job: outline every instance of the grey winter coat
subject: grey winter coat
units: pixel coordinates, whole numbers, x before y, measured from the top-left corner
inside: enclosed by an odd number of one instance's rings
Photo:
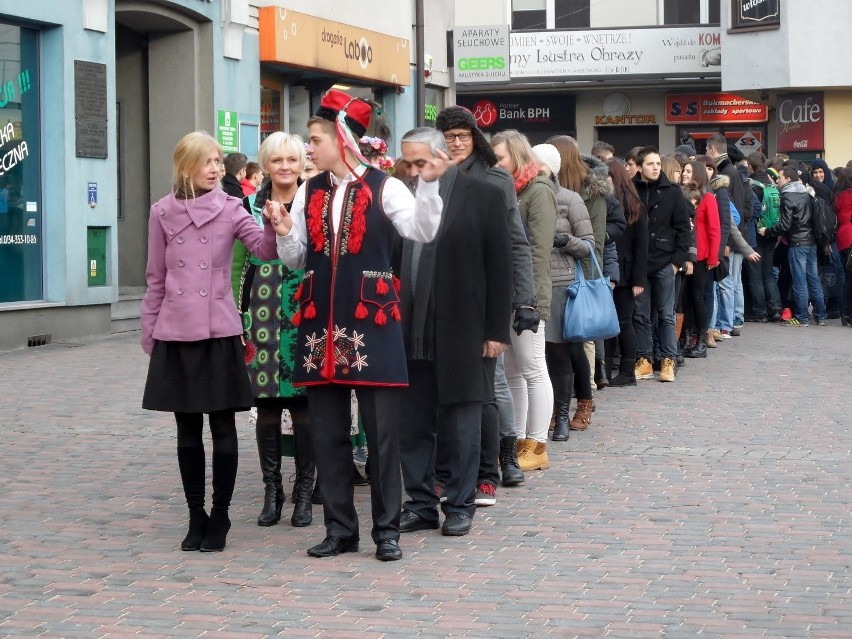
[[[553,287],[565,287],[576,279],[576,267],[575,260],[585,258],[583,262],[588,262],[589,248],[587,241],[594,242],[594,235],[588,212],[581,197],[576,193],[558,185],[555,181],[551,180],[557,203],[556,234],[568,234],[570,238],[566,246],[559,248],[553,248],[551,252],[551,275]]]

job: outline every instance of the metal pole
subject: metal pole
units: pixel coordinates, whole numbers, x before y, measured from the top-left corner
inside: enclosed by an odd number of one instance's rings
[[[415,39],[416,61],[416,121],[418,127],[425,127],[425,67],[424,34],[424,0],[415,0]]]

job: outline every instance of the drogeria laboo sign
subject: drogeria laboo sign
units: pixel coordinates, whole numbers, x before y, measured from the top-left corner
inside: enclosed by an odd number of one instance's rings
[[[776,28],[780,26],[780,0],[731,0],[731,29],[751,29],[759,27],[772,27]]]

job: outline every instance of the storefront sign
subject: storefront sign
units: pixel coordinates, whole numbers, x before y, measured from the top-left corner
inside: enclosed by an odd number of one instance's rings
[[[780,0],[732,0],[731,17],[731,29],[752,29],[756,27],[780,27]]]
[[[75,126],[76,153],[76,157],[107,158],[108,147],[107,142],[107,81],[105,64],[74,60]]]
[[[768,121],[768,106],[748,100],[737,95],[728,93],[701,94],[669,95],[666,98],[666,115],[665,120],[667,124],[684,123],[711,123],[722,122],[727,123],[764,122]]]
[[[96,208],[98,201],[98,190],[96,182],[88,182],[87,191],[87,197],[88,203],[91,208]]]
[[[575,130],[575,105],[573,96],[561,94],[557,95],[537,94],[499,96],[482,94],[457,95],[457,103],[471,110],[480,128],[492,133],[511,128],[526,132],[560,132],[567,133]]]
[[[495,25],[497,26],[458,27],[453,30],[454,74],[456,83],[490,83],[510,81],[510,66],[509,29],[508,25]]]
[[[755,134],[750,131],[746,131],[734,144],[742,153],[746,158],[752,153],[759,151],[762,147],[759,134]]]
[[[224,154],[239,152],[239,135],[238,116],[237,112],[219,110],[217,113],[217,140],[222,147]]]
[[[824,120],[823,93],[783,94],[777,97],[777,128],[776,149],[781,152],[819,151],[824,150]]]
[[[274,62],[314,70],[319,70],[401,86],[409,85],[409,40],[382,34],[354,26],[326,20],[279,7],[263,7],[259,9],[260,62]]]
[[[655,114],[628,114],[615,116],[605,115],[595,115],[595,126],[618,125],[640,125],[657,124]]]
[[[673,77],[684,75],[719,76],[721,72],[721,46],[719,27],[697,27],[612,30],[521,32],[511,33],[511,78],[550,77],[585,79],[615,75],[628,76],[658,76]]]

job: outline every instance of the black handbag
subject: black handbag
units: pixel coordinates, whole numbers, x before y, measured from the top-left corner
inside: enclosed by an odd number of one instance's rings
[[[729,274],[729,258],[723,258],[717,266],[712,269],[713,273],[713,280],[718,283],[724,280]]]

